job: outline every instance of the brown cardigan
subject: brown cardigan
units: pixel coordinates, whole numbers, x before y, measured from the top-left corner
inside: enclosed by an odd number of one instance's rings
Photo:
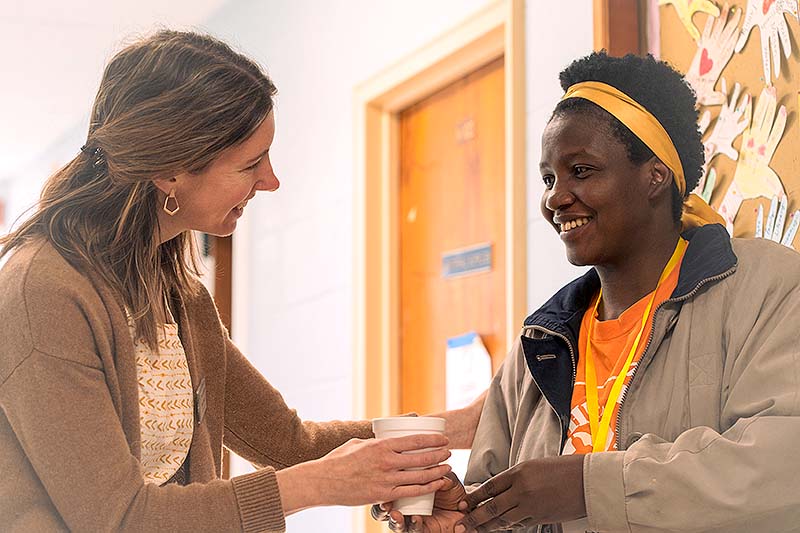
[[[4,531],[282,531],[286,528],[274,470],[319,457],[353,437],[372,437],[368,422],[303,423],[277,392],[231,343],[210,296],[201,285],[197,295],[174,304],[195,392],[204,381],[207,407],[201,419],[196,421],[190,453],[187,486],[144,484],[140,470],[138,392],[133,347],[122,307],[109,288],[90,274],[82,273],[65,261],[49,243],[39,241],[17,249],[0,272],[0,463],[0,528]],[[220,480],[222,445],[265,469],[229,480]]]

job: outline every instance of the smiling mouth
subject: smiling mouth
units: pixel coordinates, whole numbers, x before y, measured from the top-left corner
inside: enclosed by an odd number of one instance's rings
[[[559,224],[560,229],[561,233],[566,233],[584,225],[589,223],[593,219],[590,217],[584,217],[577,219],[573,220]]]

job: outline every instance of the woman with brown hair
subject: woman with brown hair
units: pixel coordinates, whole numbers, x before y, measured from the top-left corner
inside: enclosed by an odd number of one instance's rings
[[[94,104],[86,143],[77,156],[47,181],[34,214],[0,242],[7,263],[0,272],[0,518],[3,531],[156,531],[283,531],[286,514],[317,505],[357,505],[431,492],[444,484],[447,437],[428,435],[373,441],[369,422],[304,423],[232,344],[209,294],[199,282],[190,229],[217,235],[231,235],[246,205],[258,191],[274,191],[280,186],[270,163],[269,149],[275,132],[273,109],[274,85],[255,63],[209,36],[163,30],[120,51],[107,66]],[[220,480],[222,445],[264,468],[229,480]],[[412,456],[400,452],[433,448]]]

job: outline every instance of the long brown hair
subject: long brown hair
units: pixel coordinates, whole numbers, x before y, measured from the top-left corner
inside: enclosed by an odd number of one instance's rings
[[[153,180],[203,170],[225,150],[247,140],[271,111],[276,88],[257,64],[213,37],[195,33],[164,30],[122,49],[107,65],[94,103],[86,144],[75,158],[48,179],[32,215],[15,230],[0,239],[0,258],[39,235],[48,239],[65,259],[78,268],[91,268],[116,291],[135,322],[137,336],[144,339],[151,348],[157,349],[156,319],[152,302],[161,302],[170,290],[186,296],[198,275],[197,259],[191,232],[185,232],[159,246],[157,210],[161,208]]]

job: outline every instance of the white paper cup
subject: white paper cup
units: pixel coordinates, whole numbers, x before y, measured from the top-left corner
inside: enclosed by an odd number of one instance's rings
[[[377,418],[372,421],[373,432],[377,438],[389,438],[420,434],[445,434],[445,419],[434,417],[404,417]],[[432,515],[435,493],[415,497],[401,498],[393,502],[393,508],[405,516],[416,515],[423,515],[427,516]],[[413,454],[425,452],[431,449],[422,449],[403,453]]]

